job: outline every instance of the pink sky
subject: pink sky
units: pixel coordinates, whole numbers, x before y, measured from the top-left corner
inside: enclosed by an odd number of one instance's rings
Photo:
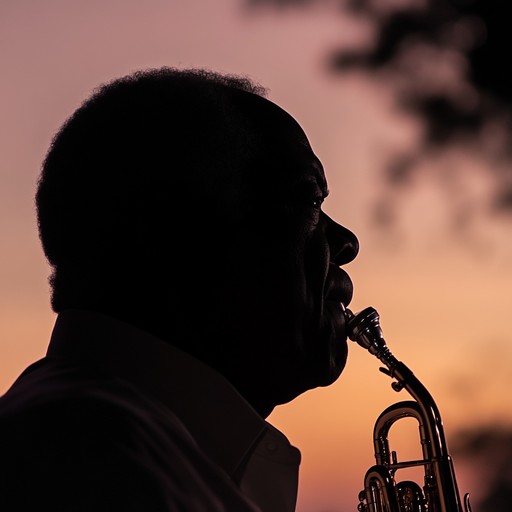
[[[507,320],[512,277],[510,226],[483,221],[478,244],[456,242],[447,225],[445,204],[438,189],[426,181],[405,201],[399,225],[405,242],[369,227],[368,210],[379,191],[378,167],[391,144],[405,144],[414,138],[414,124],[394,116],[387,94],[376,85],[357,79],[333,79],[324,74],[322,60],[328,47],[365,36],[361,28],[344,21],[328,8],[301,13],[244,15],[237,0],[171,2],[167,0],[90,0],[86,2],[63,0],[8,0],[0,3],[0,53],[2,76],[0,83],[0,257],[0,389],[4,391],[26,364],[43,355],[54,319],[49,307],[46,281],[48,270],[38,244],[32,199],[39,166],[55,130],[97,84],[138,69],[168,65],[181,67],[204,66],[221,71],[247,74],[271,89],[270,98],[292,113],[305,129],[326,170],[332,192],[325,210],[360,236],[362,253],[348,268],[355,284],[354,310],[372,304],[381,311],[385,331],[395,353],[410,364],[438,400],[449,433],[466,426],[498,420],[512,422],[512,404],[505,391],[512,385],[512,352]],[[303,452],[299,512],[340,511],[354,509],[365,468],[372,464],[371,431],[376,416],[397,398],[369,356],[353,348],[344,377],[328,389],[315,390],[276,411],[271,418]],[[468,471],[460,487],[475,485]],[[468,161],[465,168],[476,165]]]

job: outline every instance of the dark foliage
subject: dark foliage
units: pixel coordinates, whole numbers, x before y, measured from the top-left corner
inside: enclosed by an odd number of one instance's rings
[[[341,8],[343,14],[370,22],[374,29],[374,38],[371,44],[348,48],[344,46],[333,52],[327,58],[328,68],[333,73],[359,72],[391,88],[395,93],[396,104],[405,113],[423,122],[424,132],[419,145],[404,154],[396,154],[385,170],[385,181],[391,189],[408,182],[411,174],[418,171],[418,162],[433,153],[438,154],[456,145],[469,148],[486,162],[486,174],[495,186],[485,208],[492,212],[512,212],[512,41],[507,3],[496,0],[419,0],[397,3],[384,0],[348,0],[330,3],[326,0],[246,0],[250,6],[305,7],[320,5]],[[493,129],[499,132],[499,141],[489,143],[489,134]]]

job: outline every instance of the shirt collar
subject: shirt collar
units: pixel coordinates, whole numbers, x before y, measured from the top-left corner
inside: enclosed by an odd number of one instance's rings
[[[65,358],[96,369],[122,379],[143,392],[152,396],[168,407],[180,418],[203,451],[233,478],[256,443],[270,427],[223,376],[197,359],[156,337],[125,322],[94,312],[79,310],[65,310],[58,315],[47,353],[48,357]]]

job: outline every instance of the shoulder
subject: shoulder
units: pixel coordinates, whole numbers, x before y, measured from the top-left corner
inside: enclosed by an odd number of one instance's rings
[[[114,402],[113,393],[106,391],[96,379],[64,367],[59,368],[51,364],[40,363],[26,371],[0,401],[0,510],[18,510],[41,509],[42,503],[55,510],[71,510],[83,510],[88,500],[87,489],[102,487],[101,494],[103,504],[113,500],[112,492],[121,499],[120,485],[130,490],[130,481],[137,480],[139,487],[150,481],[144,468],[130,461],[133,441],[127,434],[132,423],[136,423],[135,417]],[[103,510],[102,505],[94,503],[95,510]]]
[[[121,382],[67,367],[41,364],[20,378],[0,401],[0,501],[0,510],[10,510],[9,501],[18,510],[41,509],[41,501],[47,498],[53,510],[89,510],[83,507],[87,503],[95,510],[143,510],[170,510],[169,502],[180,502],[180,489],[173,489],[173,473],[183,474],[185,458],[182,454],[190,440],[178,421],[170,413]],[[166,465],[174,470],[169,474]],[[162,484],[163,474],[167,482]],[[144,506],[138,503],[143,498]]]
[[[81,457],[88,460],[98,457],[105,457],[112,452],[122,451],[126,456],[133,450],[139,454],[142,450],[157,451],[164,447],[168,450],[194,442],[177,417],[166,407],[122,380],[82,368],[43,360],[25,371],[7,393],[0,400],[0,443],[6,451],[16,450],[20,453],[32,454],[47,451],[46,460],[69,457],[69,464]]]
[[[122,510],[127,512],[144,510],[159,511],[189,511],[249,510],[247,505],[224,474],[202,452],[181,422],[169,409],[122,381],[70,367],[44,362],[26,372],[0,400],[0,510],[17,510],[21,512],[37,509],[68,512]]]

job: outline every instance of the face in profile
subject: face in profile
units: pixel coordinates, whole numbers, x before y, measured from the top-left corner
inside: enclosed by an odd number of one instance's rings
[[[356,257],[358,245],[355,235],[329,218],[321,209],[328,192],[324,171],[297,122],[281,108],[255,94],[234,89],[197,94],[192,107],[171,89],[168,95],[160,85],[151,93],[123,88],[91,106],[72,120],[45,162],[47,176],[38,193],[42,230],[47,230],[45,251],[57,270],[58,308],[89,308],[130,322],[194,355],[222,373],[263,416],[269,413],[275,405],[287,402],[308,389],[332,384],[342,372],[348,354],[342,302],[347,307],[352,297],[352,283],[341,266]],[[70,181],[58,182],[72,168]],[[63,223],[61,211],[70,211]]]
[[[338,378],[344,367],[347,355],[347,337],[341,303],[347,306],[352,296],[352,284],[347,273],[339,267],[355,259],[359,245],[354,234],[331,219],[322,210],[322,204],[328,194],[327,183],[321,163],[313,152],[302,129],[286,112],[268,101],[258,98],[259,129],[262,134],[257,164],[247,175],[249,195],[236,215],[244,219],[233,238],[233,245],[225,260],[224,275],[230,286],[224,287],[229,297],[221,295],[224,304],[230,304],[224,327],[219,329],[232,337],[223,356],[232,367],[223,370],[247,399],[262,410],[290,400],[308,389],[331,384]],[[271,404],[263,404],[270,397]]]

